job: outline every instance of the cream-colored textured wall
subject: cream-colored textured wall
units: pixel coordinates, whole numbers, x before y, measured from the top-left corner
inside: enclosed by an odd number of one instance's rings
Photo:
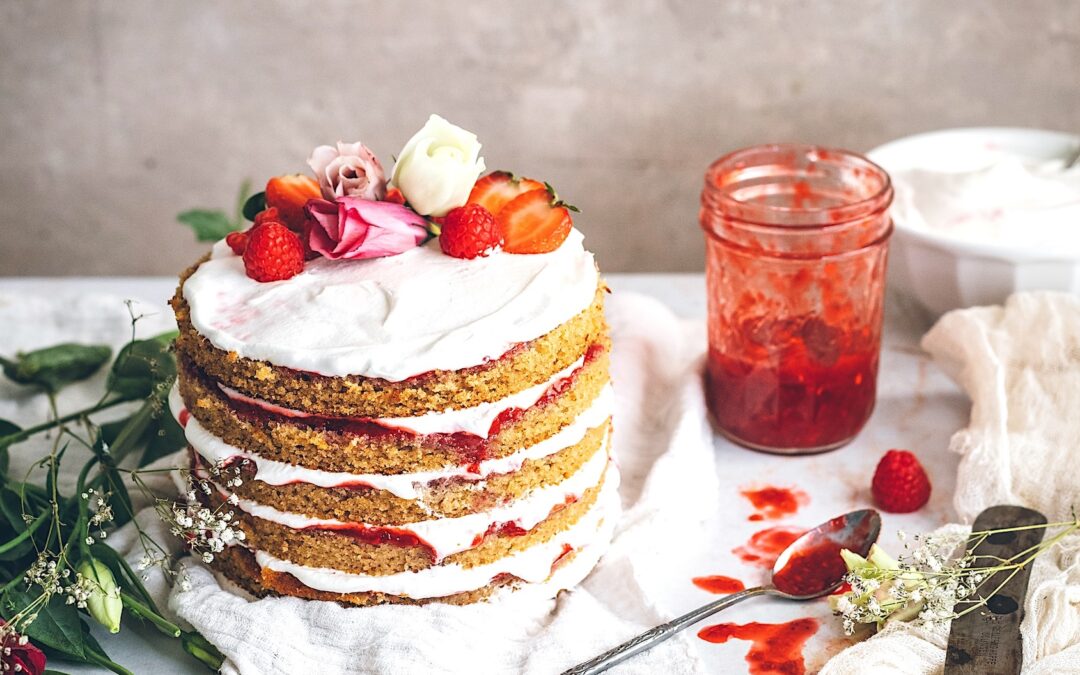
[[[489,168],[504,167],[549,180],[583,212],[577,221],[606,269],[613,271],[700,270],[703,258],[696,214],[702,172],[711,159],[738,146],[776,140],[810,141],[862,150],[899,135],[957,125],[1028,125],[1080,131],[1080,3],[1073,0],[815,0],[662,0],[317,2],[0,0],[0,274],[173,274],[204,250],[172,218],[187,207],[229,205],[240,180],[302,170],[311,147],[326,141],[363,139],[385,162],[433,111],[479,134]]]

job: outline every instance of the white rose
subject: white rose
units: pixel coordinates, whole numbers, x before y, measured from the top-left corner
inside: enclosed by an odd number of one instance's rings
[[[414,210],[421,215],[438,217],[465,203],[480,174],[485,170],[484,160],[479,155],[481,145],[475,135],[450,123],[437,115],[431,115],[426,125],[408,141],[397,158],[391,180]]]

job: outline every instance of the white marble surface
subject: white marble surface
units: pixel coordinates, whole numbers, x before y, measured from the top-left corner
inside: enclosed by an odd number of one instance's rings
[[[912,532],[931,529],[953,518],[951,503],[957,458],[946,451],[950,435],[966,424],[969,406],[965,397],[918,349],[918,339],[929,326],[924,317],[896,297],[889,298],[877,408],[865,430],[849,446],[828,454],[800,458],[782,457],[747,451],[717,437],[716,448],[724,511],[712,516],[700,539],[672,552],[670,586],[661,604],[675,615],[714,598],[690,584],[691,576],[718,574],[739,578],[749,586],[765,580],[765,570],[741,563],[730,551],[747,540],[753,532],[775,524],[808,527],[844,511],[870,505],[869,483],[876,461],[889,448],[907,448],[917,453],[930,474],[934,489],[930,504],[914,515],[885,515],[881,542],[895,549],[897,528]],[[807,671],[815,672],[827,657],[845,644],[823,600],[799,604],[759,598],[736,606],[716,618],[715,622],[776,622],[807,616],[819,617],[823,626],[805,649]],[[179,645],[150,630],[134,627],[114,636],[95,629],[95,634],[112,657],[136,673],[198,673],[206,671],[182,654]],[[105,291],[161,304],[162,310],[176,283],[172,278],[133,277],[125,278],[0,278],[0,290],[57,295]],[[607,276],[614,292],[635,291],[658,297],[682,317],[701,320],[705,314],[704,282],[701,275],[615,275]],[[738,488],[755,483],[798,487],[810,495],[810,502],[795,515],[778,521],[748,522],[752,509]],[[746,673],[747,642],[737,641],[719,645],[698,641],[702,655],[715,673]],[[66,664],[54,664],[68,673],[105,672]]]

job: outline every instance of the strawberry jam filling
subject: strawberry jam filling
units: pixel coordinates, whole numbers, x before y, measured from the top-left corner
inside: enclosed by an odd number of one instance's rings
[[[325,531],[347,536],[361,543],[373,546],[387,545],[405,548],[421,547],[426,548],[433,559],[437,556],[433,546],[408,529],[382,526],[369,526],[358,523],[343,523],[341,524],[320,524],[306,527],[302,530],[315,531]]]
[[[424,548],[434,563],[440,559],[436,547],[406,527],[396,526],[374,526],[361,523],[344,523],[320,523],[298,528],[303,531],[326,532],[349,537],[360,543],[372,546],[392,546],[404,548]],[[469,548],[476,548],[490,537],[518,537],[526,535],[530,530],[522,527],[515,521],[498,521],[490,524],[485,531],[475,536]],[[213,484],[222,500],[227,501],[230,494],[212,480],[210,471],[204,460],[196,452],[191,452],[190,463],[192,473],[202,480],[207,480]],[[250,468],[250,461],[240,458],[234,458],[217,466],[216,473],[222,475],[245,472]],[[566,496],[563,502],[554,506],[544,520],[550,519],[568,506],[577,502],[580,497],[572,494]]]
[[[452,449],[460,458],[461,463],[478,467],[479,462],[489,458],[489,443],[505,427],[521,421],[528,412],[547,406],[573,387],[585,367],[599,357],[606,350],[603,344],[595,343],[586,350],[582,365],[568,375],[551,384],[534,404],[527,408],[511,407],[501,412],[493,421],[487,439],[468,432],[418,434],[399,428],[389,428],[370,418],[352,418],[317,415],[296,416],[293,412],[284,413],[280,407],[246,398],[231,398],[222,393],[222,398],[237,417],[250,423],[289,424],[303,428],[326,432],[407,442],[420,436],[433,445]],[[216,390],[217,386],[210,386],[210,390]]]

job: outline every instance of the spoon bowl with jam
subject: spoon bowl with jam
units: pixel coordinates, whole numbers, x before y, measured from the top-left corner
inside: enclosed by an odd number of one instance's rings
[[[847,569],[840,553],[845,548],[865,557],[880,533],[881,521],[879,514],[870,508],[851,512],[827,521],[808,531],[789,545],[780,555],[773,566],[770,582],[761,586],[747,589],[717,600],[643,633],[597,657],[565,671],[562,675],[594,675],[649,649],[684,629],[728,607],[753,596],[770,595],[790,600],[801,601],[822,597],[836,590],[843,582]]]

